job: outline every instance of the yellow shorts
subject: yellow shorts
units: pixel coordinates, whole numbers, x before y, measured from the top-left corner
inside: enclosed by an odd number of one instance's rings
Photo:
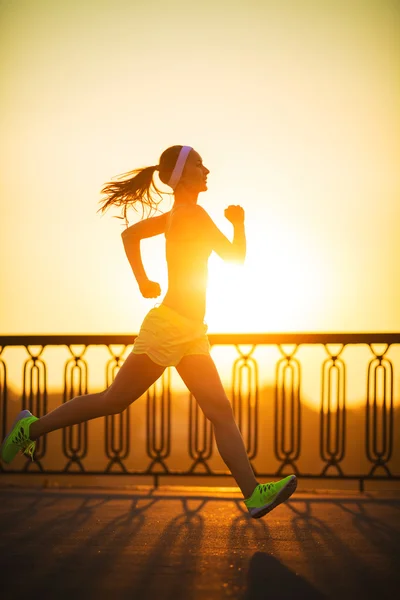
[[[149,311],[143,321],[138,335],[135,340],[132,353],[137,354],[145,353],[156,363],[162,366],[176,366],[185,355],[200,354],[208,355],[210,351],[210,345],[207,335],[208,325],[185,317],[166,305],[161,304]]]

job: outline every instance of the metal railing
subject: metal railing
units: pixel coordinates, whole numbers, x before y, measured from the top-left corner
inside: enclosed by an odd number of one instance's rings
[[[358,481],[362,492],[365,480],[400,480],[400,453],[395,392],[395,368],[400,366],[400,333],[262,333],[256,334],[208,334],[212,351],[216,346],[236,348],[237,358],[233,361],[231,401],[236,421],[242,433],[248,455],[256,476],[261,478],[278,477],[293,471],[300,477],[325,480],[350,479]],[[97,419],[96,442],[100,439],[104,445],[103,456],[96,449],[96,460],[103,460],[102,468],[89,466],[89,428],[87,422],[62,429],[62,443],[58,453],[48,451],[48,434],[38,439],[33,464],[28,457],[19,469],[0,463],[0,474],[24,473],[101,475],[108,474],[152,476],[156,487],[161,476],[232,476],[227,469],[218,470],[212,467],[214,447],[212,424],[204,415],[192,395],[187,391],[189,413],[187,422],[179,427],[179,434],[172,435],[172,425],[178,415],[172,416],[172,410],[178,410],[172,401],[171,366],[145,394],[145,413],[142,420],[138,419],[131,431],[131,419],[136,402],[121,413]],[[17,412],[26,408],[39,417],[48,412],[48,368],[42,356],[46,347],[66,347],[70,355],[64,364],[62,403],[76,396],[88,393],[89,366],[84,356],[89,347],[104,346],[112,354],[105,366],[107,387],[111,384],[136,336],[128,335],[21,335],[17,336],[0,336],[0,431],[3,440]],[[364,345],[370,357],[362,364],[364,395],[357,410],[348,406],[348,378],[344,350]],[[303,402],[302,376],[304,363],[299,358],[302,348],[323,348],[325,359],[311,367],[321,376],[320,391],[313,410]],[[5,349],[20,347],[27,353],[22,366],[21,393],[12,402]],[[262,400],[259,380],[260,362],[253,357],[258,348],[272,348],[277,350],[273,381],[262,389],[266,399]],[[173,440],[189,464],[183,469],[171,468]],[[143,441],[141,461],[149,463],[143,468],[130,465],[132,457],[139,458],[139,441]],[[314,469],[301,467],[304,451],[313,457]],[[356,467],[347,472],[346,463],[351,453],[357,454]],[[121,344],[125,350],[116,354],[111,348]],[[71,346],[84,346],[81,352],[75,352]],[[248,353],[241,350],[242,345],[252,346]],[[133,437],[137,446],[131,453],[131,444]],[[349,416],[354,416],[349,433]],[[242,375],[247,372],[247,386]],[[266,447],[268,439],[271,444],[270,450]]]

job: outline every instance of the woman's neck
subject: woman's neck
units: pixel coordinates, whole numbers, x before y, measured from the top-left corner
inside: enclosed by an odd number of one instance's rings
[[[198,192],[192,192],[183,187],[181,188],[179,187],[175,192],[174,196],[175,198],[174,205],[190,204],[197,204],[198,196]]]

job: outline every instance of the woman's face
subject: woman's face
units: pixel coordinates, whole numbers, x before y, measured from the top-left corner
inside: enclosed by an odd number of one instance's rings
[[[196,192],[207,191],[207,186],[206,177],[210,171],[204,166],[201,157],[193,148],[188,155],[182,175],[179,183],[184,183],[186,188],[192,191]]]

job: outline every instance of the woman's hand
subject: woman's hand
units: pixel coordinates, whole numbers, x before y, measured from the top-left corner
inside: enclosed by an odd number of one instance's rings
[[[242,207],[238,205],[230,205],[224,212],[225,217],[234,225],[244,223],[244,211]]]
[[[141,293],[143,297],[148,298],[155,298],[161,295],[161,288],[159,284],[159,283],[151,281],[147,279],[140,283],[139,288]]]

